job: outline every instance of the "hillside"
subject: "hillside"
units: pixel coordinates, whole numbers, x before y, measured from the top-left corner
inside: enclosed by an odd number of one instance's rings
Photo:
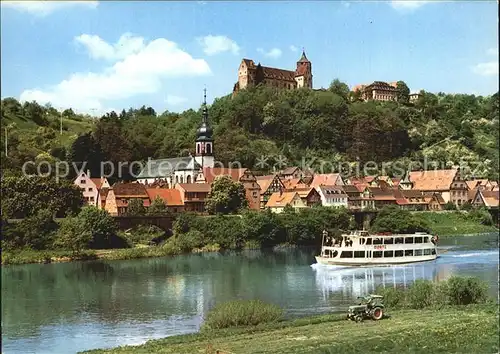
[[[421,92],[421,96],[415,103],[401,102],[360,102],[344,83],[335,80],[327,90],[300,89],[279,92],[265,87],[258,87],[242,91],[234,98],[227,96],[216,99],[209,109],[209,120],[214,129],[216,159],[224,163],[239,161],[241,165],[265,172],[288,165],[301,165],[305,162],[315,169],[325,172],[336,169],[340,162],[392,162],[393,166],[384,172],[390,174],[402,174],[403,166],[422,167],[416,163],[433,162],[443,167],[464,162],[473,167],[475,175],[498,179],[499,140],[498,93],[488,97],[470,95]],[[22,159],[45,152],[55,158],[62,158],[61,148],[66,147],[70,161],[88,161],[91,169],[97,169],[101,160],[128,161],[193,154],[196,129],[201,119],[201,111],[188,110],[180,114],[168,112],[158,114],[150,107],[110,113],[100,119],[93,128],[90,119],[64,111],[64,133],[59,137],[59,113],[52,108],[40,107],[46,111],[47,122],[43,123],[24,105],[20,111],[12,99],[3,99],[2,104],[2,124],[15,122],[18,128],[12,129],[9,145],[8,169],[20,168]],[[76,135],[93,129],[93,133],[74,140]],[[16,130],[19,143],[15,142]]]

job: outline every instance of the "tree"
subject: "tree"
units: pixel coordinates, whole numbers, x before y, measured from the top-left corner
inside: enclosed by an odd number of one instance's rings
[[[116,236],[117,226],[112,216],[105,210],[92,206],[87,206],[82,209],[78,216],[85,229],[90,230],[92,234],[92,238],[89,245],[89,248],[107,248],[113,245]]]
[[[21,219],[35,215],[41,210],[47,210],[56,217],[63,217],[67,215],[75,215],[80,211],[83,204],[83,198],[81,190],[69,180],[62,180],[58,182],[54,179],[35,176],[31,177],[24,177],[7,177],[3,179],[1,187],[2,197],[2,213],[9,218],[16,218]]]
[[[219,213],[224,214],[236,213],[241,209],[247,207],[248,203],[246,199],[244,186],[240,182],[235,182],[228,176],[218,176],[211,185],[211,190],[206,202],[206,210],[211,214]]]
[[[328,90],[336,94],[341,97],[346,101],[348,100],[350,92],[348,85],[344,83],[337,79],[334,79],[331,83]]]
[[[73,217],[71,218],[67,218],[63,220],[57,233],[57,237],[55,243],[58,246],[64,249],[72,250],[74,254],[78,254],[80,251],[88,246],[92,239],[92,232],[87,227],[86,223],[84,219],[79,217]]]
[[[408,103],[409,102],[409,98],[410,90],[404,81],[398,81],[396,84],[397,92],[396,97],[398,102],[404,103]]]
[[[406,210],[402,210],[396,206],[385,206],[378,214],[372,226],[372,230],[375,232],[409,233],[422,232],[429,232],[428,226],[422,218],[416,217]]]
[[[5,240],[13,246],[18,248],[27,247],[37,250],[41,250],[49,248],[52,246],[54,236],[58,226],[56,222],[54,221],[53,216],[50,210],[42,209],[35,214],[22,220],[22,221],[15,225],[15,230],[11,233],[6,233],[11,237]]]
[[[145,215],[146,213],[146,209],[144,206],[143,201],[144,200],[135,198],[129,200],[126,215],[129,216],[138,216]]]
[[[148,208],[147,213],[149,215],[163,215],[168,213],[168,209],[163,200],[160,196],[156,196],[156,197]]]

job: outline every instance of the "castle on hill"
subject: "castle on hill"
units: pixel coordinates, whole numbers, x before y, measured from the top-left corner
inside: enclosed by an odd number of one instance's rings
[[[295,71],[262,66],[259,62],[256,66],[252,59],[242,59],[238,72],[238,80],[235,84],[233,90],[233,95],[243,89],[261,84],[278,89],[295,89],[304,87],[312,89],[313,83],[312,66],[311,62],[307,59],[305,52],[303,50],[302,55],[297,64]]]

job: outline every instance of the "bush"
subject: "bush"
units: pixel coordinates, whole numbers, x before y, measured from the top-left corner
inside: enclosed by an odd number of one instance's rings
[[[259,324],[279,321],[283,315],[283,310],[276,305],[264,303],[260,300],[237,300],[221,304],[214,307],[207,315],[202,328],[205,329],[217,329],[242,326],[254,326]]]
[[[440,308],[447,305],[457,306],[458,305],[466,305],[486,302],[488,300],[487,293],[488,286],[478,278],[454,276],[445,281],[435,283],[427,280],[417,280],[407,289],[399,288],[388,288],[378,287],[374,293],[384,296],[384,303],[387,308],[408,308],[417,309],[429,307]]]
[[[443,206],[444,210],[453,211],[453,210],[457,210],[457,208],[455,204],[451,202],[448,202]]]
[[[473,220],[477,221],[483,225],[490,226],[494,224],[493,219],[491,215],[487,210],[481,209],[477,209],[470,212],[469,211],[468,217]]]
[[[405,306],[405,290],[399,287],[395,288],[390,287],[386,288],[380,286],[375,290],[375,294],[384,296],[384,305],[389,308],[399,308]]]
[[[484,303],[487,299],[487,285],[483,282],[476,278],[470,277],[459,277],[456,276],[449,278],[447,282],[446,293],[448,300],[451,305],[465,305],[477,303]]]
[[[139,225],[126,232],[121,233],[121,235],[134,245],[143,244],[148,246],[151,242],[160,241],[156,243],[158,243],[163,241],[166,237],[165,231],[158,227],[154,225]]]

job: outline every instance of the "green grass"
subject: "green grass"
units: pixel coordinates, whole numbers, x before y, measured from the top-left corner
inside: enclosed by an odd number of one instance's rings
[[[468,213],[452,212],[418,212],[416,214],[427,222],[432,232],[440,236],[475,234],[493,232],[498,231],[497,227],[485,225],[469,217]]]
[[[495,353],[499,351],[497,304],[448,307],[437,311],[432,309],[414,310],[400,310],[391,312],[391,318],[378,321],[367,321],[360,323],[345,321],[343,315],[332,315],[318,316],[251,327],[208,331],[195,334],[175,336],[159,340],[154,340],[140,346],[88,351],[88,353],[187,353],[215,353],[217,349],[222,353],[382,353],[390,352],[395,353]]]

